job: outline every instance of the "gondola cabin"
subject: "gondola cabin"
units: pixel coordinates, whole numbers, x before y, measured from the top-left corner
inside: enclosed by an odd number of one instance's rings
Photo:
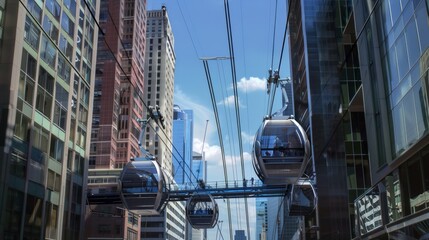
[[[216,202],[210,194],[200,193],[196,193],[191,196],[188,200],[186,207],[186,213],[187,219],[191,226],[196,229],[202,229],[213,228],[216,224],[218,219],[219,213],[218,206]]]
[[[307,182],[301,182],[297,184],[292,185],[288,198],[288,206],[289,216],[303,216],[310,215],[314,210],[317,204],[317,199],[315,191],[310,182],[306,181]]]
[[[256,133],[253,149],[253,166],[259,178],[267,185],[283,185],[295,183],[303,174],[309,159],[308,156],[310,149],[309,141],[305,132],[298,122],[293,119],[288,119],[284,117],[277,117],[279,118],[266,119]]]
[[[148,160],[146,161],[134,161],[127,163],[122,172],[120,178],[119,187],[121,191],[120,195],[125,208],[139,215],[156,215],[161,213],[165,205],[167,195],[164,190],[165,185],[164,176],[157,162],[155,161]]]

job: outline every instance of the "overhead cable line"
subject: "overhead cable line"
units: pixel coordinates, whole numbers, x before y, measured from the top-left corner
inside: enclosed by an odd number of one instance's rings
[[[226,81],[225,72],[222,64],[223,75],[220,74],[219,63],[219,61],[216,61],[217,65],[217,69],[219,78],[220,78],[219,82],[220,82],[221,91],[223,102],[223,107],[225,114],[226,118],[227,130],[228,134],[230,137],[228,138],[229,142],[229,146],[231,154],[231,158],[234,158],[232,162],[233,172],[233,179],[237,181],[237,173],[235,164],[235,157],[234,157],[235,153],[233,150],[235,149],[235,142],[231,141],[233,136],[232,131],[232,127],[230,123],[231,120],[232,122],[232,119],[230,115],[230,111],[227,111],[226,104],[227,106],[227,102],[226,102],[228,94],[226,86]],[[223,82],[225,82],[225,89],[224,87]],[[226,97],[224,93],[224,91],[226,93]]]
[[[272,113],[272,110],[274,101],[279,78],[280,70],[282,62],[284,50],[286,42],[287,30],[289,22],[291,9],[289,5],[288,10],[286,21],[283,37],[282,46],[279,61],[278,67],[275,71],[273,68],[274,50],[275,35],[276,37],[275,31],[276,33],[277,11],[277,0],[276,1],[275,9],[274,30],[273,42],[272,51],[272,58],[271,67],[269,71],[268,85],[269,89],[267,89],[269,94],[268,106],[267,111],[267,116],[270,117]]]
[[[242,44],[243,50],[242,48],[243,54],[243,60],[244,72],[244,76],[247,76],[246,59],[244,39],[245,39],[244,28],[243,17],[243,13],[242,0],[240,0],[240,12],[241,20]],[[248,108],[246,109],[247,131],[249,131],[250,127],[250,121],[249,112]],[[248,96],[248,89],[247,84],[244,84],[245,88],[245,93],[246,99],[245,103],[247,107],[249,105]]]
[[[213,107],[217,129],[220,147],[221,148],[221,152],[223,167],[224,176],[226,184],[228,184],[228,174],[226,166],[226,162],[224,148],[221,125],[220,124],[218,111],[215,97],[213,87],[211,76],[207,60],[203,60],[203,63],[209,89],[211,100]]]
[[[277,10],[278,0],[276,0],[275,2],[275,6],[274,23],[273,36],[272,47],[272,51],[271,55],[272,53],[271,60],[271,69],[273,69],[274,53],[275,44],[276,32],[277,14]]]
[[[149,110],[149,106],[146,103],[143,98],[142,93],[139,89],[134,86],[131,80],[128,75],[123,68],[121,64],[114,54],[114,52],[110,46],[105,38],[103,38],[103,40],[108,49],[108,51],[112,54],[113,58],[121,70],[127,80],[137,91],[136,91],[140,101],[141,101],[147,110]],[[83,0],[88,9],[94,21],[98,28],[100,33],[104,36],[105,36],[105,34],[96,18],[94,13],[92,12],[87,0]],[[156,122],[156,123],[161,131],[165,135],[167,140],[171,143],[175,151],[178,153],[182,160],[188,168],[192,170],[190,166],[187,164],[183,157],[168,137],[168,136],[163,129],[162,126],[159,126],[159,123]],[[125,46],[121,38],[116,25],[111,16],[109,11],[108,10],[108,15],[109,15],[113,25],[118,35],[118,38],[127,56],[129,62],[130,61],[131,61],[127,51],[126,51],[124,46]],[[136,74],[136,72],[134,68],[132,63],[129,65],[131,66],[131,70]],[[173,151],[169,149],[172,154],[172,156],[174,156]],[[177,161],[178,161],[180,165],[180,161],[176,158],[173,158]],[[192,181],[189,175],[188,177],[191,183]],[[158,132],[156,130],[155,133],[159,136]],[[190,171],[194,176],[195,178],[194,172]],[[167,146],[164,141],[165,146],[168,150]],[[161,136],[160,139],[162,139]]]
[[[229,52],[230,56],[231,70],[233,84],[234,96],[235,107],[238,138],[239,144],[239,148],[241,163],[243,182],[246,179],[245,174],[242,139],[241,122],[240,112],[239,107],[239,103],[237,86],[237,82],[234,51],[233,43],[233,39],[231,23],[230,14],[230,9],[228,0],[224,0],[224,4],[225,16],[227,30],[228,40]],[[245,209],[246,215],[247,231],[250,239],[250,228],[249,221],[248,208],[247,199],[245,199]],[[232,239],[232,232],[230,227],[230,236]]]
[[[183,13],[180,5],[180,1],[176,1],[178,5],[178,7],[184,22],[189,36],[190,37],[193,48],[197,57],[198,59],[199,57],[199,55],[197,49],[195,45],[195,43],[190,32],[189,28]]]
[[[224,176],[226,184],[227,189],[228,187],[228,175],[226,167],[226,162],[224,148],[222,133],[220,124],[215,95],[214,92],[211,77],[207,60],[203,60],[203,63],[210,94],[214,112],[218,135],[220,147],[221,147],[221,153],[223,165]],[[227,201],[228,217],[229,227],[230,237],[232,240],[232,226],[231,219],[230,202],[228,198]]]
[[[223,102],[223,108],[225,113],[227,126],[227,130],[229,138],[227,138],[229,145],[231,156],[232,165],[233,171],[232,170],[233,176],[233,178],[235,182],[238,180],[237,176],[238,176],[236,163],[235,152],[235,143],[236,142],[232,141],[233,135],[232,127],[230,123],[232,119],[230,115],[230,111],[228,111],[226,106],[227,104],[226,99],[224,92],[226,93],[226,96],[228,96],[228,93],[226,85],[226,78],[224,69],[222,63],[222,72],[223,74],[221,75],[219,67],[219,61],[216,61],[217,68],[219,79],[221,90]],[[236,218],[237,224],[241,230],[241,223],[240,218],[241,220],[240,208],[236,206],[235,210],[238,217]],[[238,199],[235,199],[236,205],[239,206],[238,203]],[[223,84],[221,83],[225,82],[225,88]]]
[[[284,50],[286,39],[287,34],[287,30],[289,23],[291,9],[289,5],[288,6],[288,10],[286,22],[283,38],[282,47],[280,55],[279,64],[277,70],[280,72]]]

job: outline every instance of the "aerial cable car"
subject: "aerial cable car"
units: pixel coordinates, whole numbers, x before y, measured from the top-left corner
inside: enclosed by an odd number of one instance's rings
[[[194,193],[188,200],[186,206],[186,216],[188,221],[193,228],[197,229],[201,229],[214,228],[217,222],[219,215],[219,211],[218,206],[216,202],[210,194],[204,193]]]
[[[136,158],[126,164],[121,173],[119,181],[120,196],[125,208],[139,215],[159,215],[166,205],[167,193],[164,191],[166,186],[163,172],[160,167],[154,156],[144,149],[141,142],[143,138],[145,129],[150,120],[153,119],[156,121],[160,120],[163,126],[161,114],[160,116],[159,108],[154,109],[150,107],[148,120],[139,120],[142,124],[142,130],[139,137],[139,144],[142,156]]]
[[[310,145],[306,133],[299,123],[291,117],[284,116],[280,116],[287,107],[287,100],[285,106],[272,116],[264,118],[263,122],[256,134],[253,147],[253,158],[252,160],[254,168],[259,178],[267,185],[280,185],[293,184],[303,175],[309,159]],[[286,86],[285,82],[280,82],[283,94],[287,99]]]
[[[289,193],[288,200],[288,206],[289,216],[304,216],[309,215],[316,209],[317,205],[317,195],[311,180],[299,180],[297,183],[292,185]]]

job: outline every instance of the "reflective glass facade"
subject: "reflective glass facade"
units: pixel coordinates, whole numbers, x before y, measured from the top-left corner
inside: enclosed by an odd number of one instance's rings
[[[193,114],[192,110],[181,110],[179,106],[175,105],[174,109],[173,118],[173,145],[177,149],[173,151],[173,175],[174,179],[177,184],[181,184],[193,182],[197,182],[196,181],[191,172],[192,171],[192,167],[193,125]]]
[[[294,93],[295,119],[302,125],[310,139],[311,149],[311,162],[307,167],[306,175],[315,180],[317,190],[318,204],[316,210],[309,215],[301,218],[295,235],[307,239],[351,239],[351,226],[350,221],[353,208],[353,203],[349,199],[349,194],[358,195],[358,186],[364,189],[364,178],[365,155],[361,149],[365,142],[360,132],[358,123],[362,118],[357,108],[349,111],[349,106],[357,93],[360,85],[360,80],[358,56],[353,43],[354,34],[353,23],[349,21],[352,14],[352,6],[351,1],[324,1],[290,0],[288,5],[291,9],[289,23],[291,58],[291,69]]]
[[[357,40],[364,96],[365,116],[372,187],[355,199],[356,213],[356,235],[364,239],[379,236],[385,238],[410,237],[420,239],[428,230],[425,220],[429,217],[428,149],[429,99],[428,94],[429,88],[428,65],[429,53],[429,29],[428,0],[407,1],[379,0],[381,1],[353,1],[356,31],[361,34]],[[365,216],[372,216],[371,222],[364,221]],[[373,203],[365,206],[360,204],[369,200]]]

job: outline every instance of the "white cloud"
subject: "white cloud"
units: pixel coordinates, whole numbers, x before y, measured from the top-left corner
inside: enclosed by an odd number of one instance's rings
[[[229,106],[230,105],[234,105],[235,99],[234,95],[231,95],[227,97],[223,100],[217,103],[219,105],[225,105]]]
[[[243,77],[240,80],[237,84],[237,86],[238,90],[243,91],[251,92],[258,91],[265,91],[266,89],[266,80],[265,78],[251,77],[247,79]]]
[[[233,95],[231,95],[227,97],[223,100],[217,103],[219,105],[233,106],[235,106],[235,96]],[[245,104],[244,106],[239,100],[239,107],[241,108],[245,108]]]
[[[208,181],[224,181],[223,161],[222,158],[221,149],[219,145],[212,145],[206,142],[204,145],[204,152],[205,158],[207,162],[209,171],[208,174]],[[229,181],[236,180],[241,179],[241,160],[238,152],[237,155],[231,155],[229,154],[225,155],[225,160],[227,171]],[[255,175],[252,165],[251,160],[251,153],[247,152],[243,152],[243,158],[245,169],[246,176],[249,178]],[[202,146],[202,140],[194,137],[193,145],[196,152],[201,152]],[[234,179],[234,173],[237,173],[236,179]]]
[[[208,184],[213,185],[217,183],[222,184],[221,182],[224,182],[224,174],[221,150],[220,145],[211,144],[206,142],[204,145],[205,158],[208,164],[207,170]],[[246,211],[244,201],[244,199],[230,199],[230,204],[231,218],[233,226],[233,229],[239,229],[246,230],[246,234],[247,236],[246,217]],[[234,183],[234,180],[241,184],[242,183],[241,170],[241,163],[240,156],[225,155],[225,158],[228,177],[230,183]],[[216,201],[219,205],[219,220],[222,222],[218,222],[221,231],[226,238],[229,234],[228,219],[228,213],[226,201],[220,199]],[[248,207],[249,221],[251,233],[254,237],[256,213],[255,199],[249,197],[248,202]],[[245,151],[243,155],[246,179],[250,179],[252,176],[256,181],[257,178],[251,162],[251,153]],[[203,140],[194,137],[194,149],[203,149]],[[216,235],[216,231],[209,229],[208,232],[213,234],[212,236]],[[236,179],[234,178],[233,169],[236,168]],[[202,150],[198,150],[199,153]]]

